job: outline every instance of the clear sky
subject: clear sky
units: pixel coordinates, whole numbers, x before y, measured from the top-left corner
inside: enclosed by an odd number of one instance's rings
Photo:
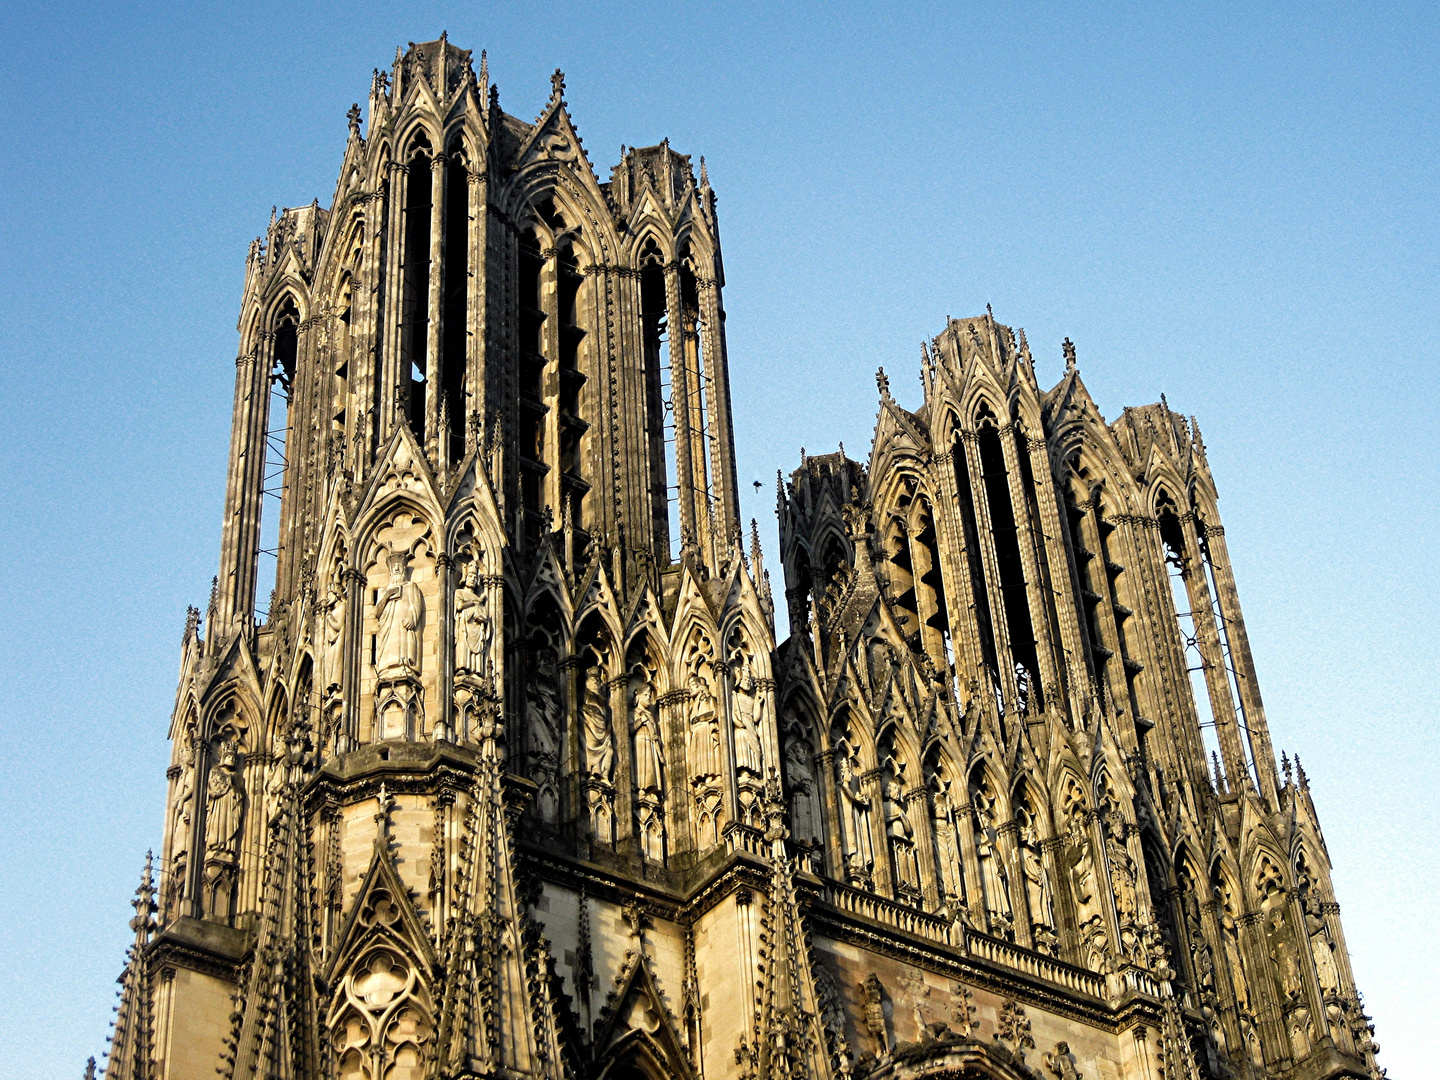
[[[186,604],[204,606],[216,564],[244,254],[275,204],[329,203],[346,135],[345,112],[404,43],[439,36],[488,55],[505,110],[529,119],[542,109],[556,65],[591,158],[605,176],[624,142],[706,155],[720,202],[738,453],[746,503],[774,547],[773,476],[807,450],[867,453],[876,408],[874,370],[883,364],[903,405],[918,405],[920,341],[991,303],[1001,322],[1026,327],[1042,382],[1059,380],[1063,336],[1077,343],[1082,374],[1106,415],[1159,398],[1200,417],[1276,745],[1303,758],[1326,833],[1352,959],[1393,1077],[1425,1076],[1440,1057],[1432,1007],[1440,998],[1437,634],[1437,111],[1437,5],[1165,5],[600,4],[82,5],[59,1],[0,8],[0,708],[0,919],[0,1079],[79,1075],[86,1057],[102,1051],[144,849],[160,842],[167,730]]]

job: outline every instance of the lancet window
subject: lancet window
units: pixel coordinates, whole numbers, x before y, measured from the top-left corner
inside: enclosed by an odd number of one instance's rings
[[[468,414],[466,387],[467,352],[469,339],[468,302],[471,273],[469,178],[466,158],[459,145],[452,145],[446,164],[443,263],[442,331],[440,377],[443,395],[440,425],[447,442],[448,463],[453,466],[460,462],[465,452],[465,436]]]
[[[429,369],[427,353],[431,264],[432,194],[432,163],[429,143],[420,135],[413,146],[406,170],[402,262],[401,319],[400,323],[402,376],[406,414],[412,430],[424,446],[433,433],[426,429],[426,398]]]
[[[679,502],[673,493],[672,478],[678,483],[671,368],[667,361],[669,349],[669,326],[663,256],[652,238],[642,250],[640,280],[644,375],[647,404],[647,436],[649,445],[651,510],[655,557],[661,565],[668,563],[678,552],[681,533]]]
[[[1015,679],[1016,709],[1022,713],[1042,710],[1036,638],[1027,590],[1027,583],[1010,483],[1000,432],[994,415],[982,406],[977,433],[982,479],[995,551],[1000,605],[1004,612]]]
[[[520,426],[519,455],[521,500],[526,534],[532,541],[538,540],[543,502],[543,482],[547,468],[544,458],[547,407],[544,396],[544,335],[546,315],[543,307],[542,290],[543,260],[536,232],[532,229],[520,235],[518,249],[519,293],[518,316],[519,336],[518,375]]]
[[[280,522],[288,477],[288,439],[290,428],[289,413],[298,357],[299,312],[293,299],[286,296],[273,319],[269,342],[269,361],[259,545],[257,555],[256,604],[274,588],[284,542]],[[258,610],[257,614],[263,619],[269,610]]]
[[[963,436],[957,434],[953,446],[953,456],[968,568],[970,573],[972,594],[974,598],[976,624],[983,660],[989,680],[998,701],[1002,699],[997,648],[988,590],[986,586],[975,499],[971,478],[972,454],[977,452],[973,442],[969,447]]]

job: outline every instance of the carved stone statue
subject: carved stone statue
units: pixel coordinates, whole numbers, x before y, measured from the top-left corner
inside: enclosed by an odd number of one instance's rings
[[[553,651],[548,647],[541,647],[533,657],[533,675],[526,703],[527,733],[531,752],[553,758],[556,753],[559,738],[560,706],[557,663]]]
[[[648,683],[642,683],[636,691],[631,720],[631,733],[634,745],[634,766],[637,791],[657,793],[663,791],[663,756],[659,729],[654,706],[654,692]]]
[[[424,598],[419,586],[409,580],[407,574],[408,556],[401,551],[390,555],[387,560],[390,575],[388,584],[380,590],[376,602],[377,635],[376,644],[376,671],[380,678],[392,678],[420,673],[421,633],[424,610]]]
[[[753,675],[749,658],[744,658],[739,665],[732,701],[733,735],[737,770],[746,771],[758,777],[763,776],[763,768],[760,731],[763,708],[763,700],[757,683]]]
[[[1116,814],[1111,817],[1106,826],[1106,850],[1117,913],[1122,923],[1135,921],[1137,916],[1136,877],[1134,862],[1124,842],[1125,822]]]
[[[720,735],[715,700],[702,676],[698,673],[692,673],[689,680],[690,699],[686,746],[691,777],[697,779],[719,776],[722,772]]]
[[[860,985],[865,1026],[874,1046],[874,1052],[877,1057],[885,1057],[889,1051],[889,1043],[887,1025],[883,1004],[883,988],[878,976],[872,971]]]
[[[470,562],[460,588],[456,590],[454,601],[455,623],[455,665],[457,673],[471,673],[484,681],[490,678],[490,659],[494,634],[494,624],[490,614],[486,593],[480,583],[480,564],[478,558]]]
[[[1319,901],[1315,899],[1313,893],[1307,893],[1304,899],[1305,922],[1319,982],[1323,991],[1328,994],[1338,992],[1340,984],[1338,969],[1334,958],[1335,948]]]
[[[335,688],[339,688],[342,682],[343,660],[343,637],[346,601],[343,585],[338,579],[331,581],[323,616],[321,674],[321,692]]]
[[[813,843],[819,840],[820,835],[816,780],[812,765],[811,749],[803,737],[795,735],[787,743],[785,751],[786,778],[789,785],[792,835],[796,840]]]
[[[912,889],[919,889],[918,869],[915,853],[914,831],[906,811],[903,787],[898,780],[892,778],[886,785],[884,806],[886,831],[891,850],[898,885]]]
[[[870,828],[871,799],[863,794],[848,753],[842,753],[837,756],[838,789],[841,801],[842,844],[847,876],[851,883],[868,882],[874,859]]]
[[[981,879],[985,894],[985,907],[992,921],[1002,930],[1013,923],[1012,907],[1009,892],[1009,881],[997,843],[998,833],[995,820],[994,799],[980,787],[971,792],[976,821],[975,844],[981,871]]]
[[[588,774],[609,783],[613,776],[614,742],[608,703],[605,698],[604,685],[599,668],[594,666],[586,673],[584,702],[582,707],[583,727],[585,743],[586,770]]]
[[[943,790],[934,792],[932,800],[932,823],[935,840],[935,848],[941,884],[946,901],[959,901],[964,897],[963,871],[957,836],[948,794]],[[955,905],[950,904],[952,912]]]
[[[239,839],[243,825],[244,792],[238,772],[238,753],[233,743],[227,742],[220,747],[217,763],[211,771],[207,782],[205,870],[205,906],[207,914],[217,918],[229,918],[231,911],[235,870],[238,860]]]
[[[1032,824],[1026,823],[1019,831],[1022,865],[1026,881],[1026,889],[1032,923],[1054,926],[1054,914],[1053,891],[1048,872],[1044,866],[1039,839]]]
[[[1300,998],[1302,986],[1300,967],[1295,945],[1288,922],[1281,907],[1277,906],[1267,910],[1263,925],[1266,945],[1284,996],[1293,999]]]
[[[172,808],[170,862],[163,892],[164,906],[168,918],[181,914],[176,910],[183,894],[188,874],[195,788],[195,752],[193,738],[187,731],[180,753],[180,774],[177,780]]]
[[[1095,896],[1094,863],[1088,831],[1078,813],[1070,821],[1066,839],[1066,863],[1072,894],[1078,910],[1079,921],[1082,925],[1100,912]]]

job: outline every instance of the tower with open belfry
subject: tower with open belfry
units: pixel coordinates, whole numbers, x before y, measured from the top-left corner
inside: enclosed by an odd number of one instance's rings
[[[530,123],[504,113],[485,65],[443,38],[404,49],[354,110],[333,199],[277,213],[246,259],[220,566],[206,611],[191,609],[184,632],[163,843],[144,872],[105,1073],[106,1080],[629,1080],[989,1078],[993,1080],[1379,1080],[1375,1042],[1350,970],[1324,842],[1300,763],[1275,760],[1201,434],[1163,401],[1105,421],[1084,387],[1068,340],[1061,383],[1040,389],[1025,336],[990,315],[950,320],[922,355],[923,405],[902,408],[879,373],[879,416],[869,460],[808,456],[777,491],[788,637],[777,646],[770,579],[739,517],[716,202],[705,168],[666,144],[623,151],[602,180],[571,123],[558,71],[546,109]]]

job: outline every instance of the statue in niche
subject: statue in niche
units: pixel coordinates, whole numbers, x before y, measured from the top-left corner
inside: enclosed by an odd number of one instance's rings
[[[865,1027],[873,1043],[876,1057],[887,1057],[890,1049],[887,1025],[883,1004],[883,987],[878,976],[872,971],[860,985]]]
[[[1248,983],[1240,948],[1238,925],[1228,908],[1220,918],[1222,943],[1226,962],[1229,969],[1236,1003],[1242,1015],[1250,1011]]]
[[[473,674],[484,682],[490,679],[490,659],[494,630],[486,593],[480,582],[480,561],[478,556],[471,560],[465,571],[461,586],[456,590],[454,599],[455,631],[455,672]]]
[[[897,886],[909,889],[919,889],[918,867],[915,852],[914,830],[905,807],[905,797],[903,787],[899,779],[893,777],[886,783],[884,808],[886,831],[896,872]]]
[[[243,825],[244,792],[238,770],[238,752],[233,742],[226,740],[219,748],[217,761],[208,778],[206,795],[205,904],[206,914],[216,918],[228,919],[232,913],[233,888],[238,857],[239,838]]]
[[[659,729],[654,706],[654,691],[646,681],[640,685],[635,692],[631,721],[631,733],[634,745],[634,765],[637,791],[659,795],[663,788],[663,758]]]
[[[757,777],[763,776],[763,769],[760,734],[763,710],[763,701],[748,658],[739,661],[732,700],[733,735],[737,770],[747,771]]]
[[[425,600],[419,586],[407,578],[408,555],[400,551],[388,555],[389,583],[379,591],[376,601],[377,636],[376,643],[376,672],[381,679],[418,675],[420,668],[421,632]]]
[[[664,862],[663,783],[663,757],[660,731],[655,709],[653,689],[646,680],[635,691],[630,726],[634,755],[635,782],[637,791],[636,806],[637,833],[643,857],[653,861]]]
[[[852,885],[867,884],[874,860],[870,828],[871,799],[863,793],[849,754],[843,751],[837,756],[838,790],[841,802],[842,842],[847,878]]]
[[[1014,924],[1008,888],[1008,878],[997,843],[998,837],[994,799],[981,787],[971,792],[975,815],[975,846],[980,865],[987,913],[995,927],[1003,931]]]
[[[1067,832],[1066,863],[1072,893],[1078,909],[1079,921],[1082,925],[1099,914],[1099,907],[1095,899],[1094,862],[1089,837],[1081,814],[1077,812],[1071,816]]]
[[[793,837],[800,842],[818,844],[820,836],[816,778],[813,770],[811,749],[803,737],[794,734],[786,746],[786,777],[790,791],[791,827]]]
[[[1328,929],[1320,903],[1308,889],[1302,901],[1307,934],[1309,938],[1317,974],[1323,993],[1338,993],[1340,983],[1338,969],[1334,958],[1335,946]]]
[[[1048,873],[1045,868],[1041,851],[1041,844],[1032,822],[1026,821],[1019,830],[1022,866],[1026,881],[1026,889],[1032,923],[1054,927],[1054,914],[1053,891]]]
[[[585,747],[586,770],[589,775],[608,783],[613,779],[614,743],[608,704],[605,698],[604,685],[599,666],[593,666],[586,672],[582,713]]]
[[[689,758],[691,776],[698,780],[720,775],[722,771],[720,734],[715,700],[705,680],[697,671],[689,677],[690,705],[687,729],[687,754]]]
[[[343,637],[345,617],[345,593],[338,573],[330,583],[327,598],[323,611],[322,629],[321,692],[339,688],[342,682],[343,658]]]
[[[1110,817],[1106,825],[1106,851],[1118,917],[1122,923],[1135,921],[1137,913],[1137,900],[1135,867],[1124,841],[1126,829],[1124,820],[1117,813]]]
[[[526,716],[529,747],[532,752],[554,759],[559,741],[560,705],[557,664],[554,652],[546,645],[536,651],[533,660],[533,675],[526,703]]]
[[[931,810],[937,861],[939,865],[940,879],[945,901],[962,901],[964,894],[962,864],[948,793],[942,789],[933,793]]]
[[[171,828],[171,852],[169,870],[164,889],[164,908],[168,917],[179,916],[178,906],[184,891],[189,863],[189,853],[193,821],[192,817],[195,791],[195,752],[193,735],[187,730],[180,753],[180,772],[175,790]]]
[[[1292,1000],[1300,999],[1302,987],[1300,968],[1296,949],[1287,920],[1279,904],[1266,910],[1263,926],[1265,942],[1284,996]]]

